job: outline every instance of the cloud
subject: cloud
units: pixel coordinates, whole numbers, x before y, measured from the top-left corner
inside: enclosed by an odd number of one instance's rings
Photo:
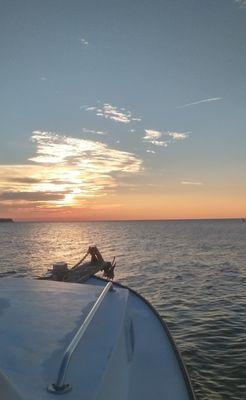
[[[80,42],[83,47],[89,46],[87,45],[89,44],[87,40],[83,38],[80,38]]]
[[[105,131],[94,130],[85,128],[82,129],[83,133],[95,134],[100,135],[108,135],[109,133]]]
[[[162,136],[162,132],[151,129],[146,129],[145,131],[146,135],[144,137],[145,140],[149,140],[158,139]]]
[[[64,199],[64,192],[60,193],[54,192],[16,192],[8,191],[10,192],[6,192],[0,193],[0,200],[17,200],[38,201],[51,201],[60,200]]]
[[[39,183],[40,181],[40,179],[27,177],[11,177],[7,178],[8,183],[9,182],[18,183],[24,183],[28,184]]]
[[[184,185],[189,185],[200,186],[204,184],[201,182],[187,181],[181,181],[180,183]]]
[[[154,154],[157,153],[153,150],[151,150],[147,149],[146,152],[149,153]]]
[[[134,154],[109,148],[105,143],[88,140],[75,138],[51,132],[34,131],[32,137],[32,141],[37,144],[37,148],[36,155],[28,160],[41,164],[51,165],[59,163],[60,166],[75,166],[80,168],[78,169],[89,169],[89,172],[97,172],[109,174],[112,172],[122,171],[127,172],[138,172],[141,162]]]
[[[168,135],[174,139],[175,140],[183,140],[187,138],[188,138],[189,134],[188,132],[168,132]]]
[[[11,191],[27,191],[29,187],[37,187],[40,183],[44,181],[45,177],[45,172],[41,170],[39,166],[35,165],[22,164],[24,165],[1,165],[0,170],[0,192]]]
[[[189,135],[189,132],[185,132],[165,131],[160,131],[152,129],[145,129],[145,135],[143,138],[144,141],[152,144],[156,146],[166,147],[173,142],[177,141],[178,140],[182,140],[186,139]],[[163,140],[164,137],[167,140]]]
[[[148,142],[156,146],[167,147],[168,147],[168,142],[159,140],[151,140]]]
[[[237,3],[239,6],[239,8],[246,8],[246,0],[234,0],[236,4]]]
[[[108,103],[105,103],[98,107],[92,106],[86,107],[87,112],[88,111],[95,111],[97,116],[104,117],[105,119],[109,119],[114,121],[117,122],[125,123],[126,124],[132,122],[140,122],[142,118],[133,116],[131,112],[123,108],[118,109],[118,108]]]
[[[81,104],[80,109],[86,109],[88,111],[95,111],[97,108],[93,106],[82,105]]]
[[[178,109],[184,108],[195,105],[203,103],[213,102],[215,101],[219,101],[223,99],[224,98],[218,97],[214,97],[216,98],[210,98],[204,99],[197,101],[189,103],[179,106],[175,107]]]
[[[116,188],[120,183],[120,176],[137,174],[142,168],[142,161],[132,153],[113,149],[103,143],[89,140],[75,138],[57,133],[52,132],[34,131],[32,135],[32,140],[36,146],[36,152],[29,160],[29,164],[19,165],[1,165],[0,172],[0,195],[1,203],[15,207],[21,207],[26,203],[34,206],[38,203],[41,208],[60,207],[81,207],[86,199],[94,198],[105,195]]]

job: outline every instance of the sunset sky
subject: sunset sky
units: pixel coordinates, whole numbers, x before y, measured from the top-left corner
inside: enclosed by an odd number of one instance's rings
[[[71,220],[221,218],[246,217],[246,0],[69,0],[1,0],[0,24],[1,71],[0,128],[0,217],[11,217],[17,220]]]

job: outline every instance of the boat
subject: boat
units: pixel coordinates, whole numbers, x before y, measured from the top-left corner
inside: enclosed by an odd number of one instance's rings
[[[150,400],[194,400],[195,396],[185,367],[180,354],[165,323],[149,302],[133,290],[119,283],[92,275],[83,284],[49,279],[6,278],[0,280],[0,327],[1,335],[0,358],[0,398],[6,400],[52,400],[56,394],[67,400]]]

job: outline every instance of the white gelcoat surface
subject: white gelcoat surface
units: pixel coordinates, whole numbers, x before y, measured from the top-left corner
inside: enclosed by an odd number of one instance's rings
[[[66,382],[72,385],[72,391],[60,396],[66,400],[95,400],[143,400],[147,399],[184,400],[189,399],[184,379],[173,349],[159,320],[150,308],[132,292],[116,286],[107,295],[79,344],[72,357],[68,370]],[[83,285],[57,282],[22,279],[1,279],[0,284],[0,333],[1,337],[0,360],[0,369],[14,385],[24,400],[51,400],[56,396],[47,392],[47,386],[55,382],[63,353],[104,287],[106,282],[94,279]]]

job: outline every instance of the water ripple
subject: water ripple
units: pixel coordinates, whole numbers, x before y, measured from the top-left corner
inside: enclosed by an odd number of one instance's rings
[[[17,276],[35,276],[44,273],[54,261],[65,260],[71,265],[75,264],[91,243],[98,245],[107,260],[116,255],[118,267],[116,274],[116,279],[130,286],[144,295],[157,309],[168,325],[181,351],[191,377],[198,400],[245,400],[246,386],[245,364],[246,356],[246,304],[244,291],[246,278],[245,271],[246,260],[245,243],[246,224],[236,221],[176,221],[73,223],[21,223],[0,225],[0,277]]]

